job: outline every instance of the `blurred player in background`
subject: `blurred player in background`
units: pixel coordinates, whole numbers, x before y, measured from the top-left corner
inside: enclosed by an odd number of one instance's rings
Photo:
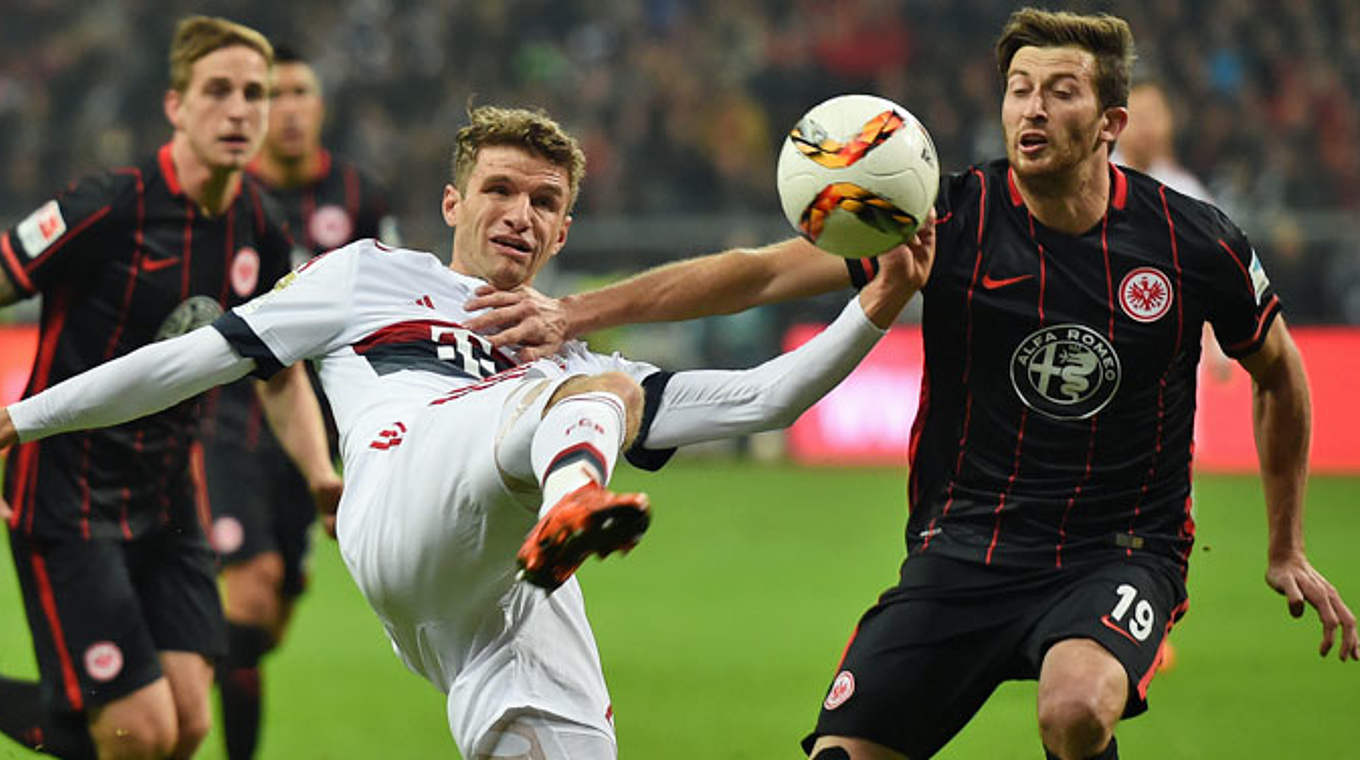
[[[244,760],[255,755],[262,712],[261,657],[281,643],[297,598],[305,588],[309,529],[318,510],[312,495],[326,490],[307,482],[268,429],[253,381],[244,379],[209,394],[203,436],[206,493],[212,518],[211,543],[222,559],[223,600],[227,625],[228,654],[217,663],[217,680],[221,695],[223,733],[229,760]],[[295,241],[293,263],[298,266],[310,257],[361,238],[380,238],[395,245],[396,230],[384,193],[352,164],[334,158],[321,144],[324,105],[319,81],[313,68],[290,47],[276,46],[274,80],[268,126],[262,150],[248,169],[283,206]]]
[[[1165,92],[1159,84],[1151,80],[1143,80],[1132,85],[1128,97],[1129,124],[1119,138],[1117,147],[1112,156],[1112,162],[1125,165],[1144,173],[1174,190],[1203,202],[1213,202],[1210,193],[1200,180],[1177,160],[1175,153],[1175,119]]]
[[[860,620],[804,747],[815,760],[930,757],[948,742],[1005,679],[1038,679],[1037,720],[1046,753],[1065,760],[1117,757],[1115,725],[1143,711],[1166,633],[1186,609],[1185,576],[1194,534],[1189,495],[1195,384],[1202,322],[1211,321],[1229,353],[1252,374],[1255,426],[1269,528],[1267,580],[1297,618],[1310,603],[1322,621],[1321,654],[1331,651],[1340,627],[1340,660],[1360,657],[1355,617],[1304,554],[1302,520],[1310,424],[1308,382],[1269,281],[1245,236],[1221,212],[1108,162],[1109,150],[1124,128],[1133,39],[1127,24],[1118,17],[1022,10],[1011,15],[995,50],[1005,86],[1001,111],[1008,156],[943,179],[937,204],[936,257],[924,289],[925,379],[910,446],[908,553],[897,583]],[[846,265],[799,239],[756,250],[738,250],[664,266],[602,290],[553,301],[528,291],[486,294],[468,305],[498,309],[468,324],[477,331],[503,328],[493,344],[538,343],[523,358],[552,350],[562,338],[610,325],[722,313],[847,285]]]
[[[1142,80],[1131,85],[1128,101],[1129,121],[1119,140],[1111,162],[1128,166],[1146,174],[1171,189],[1200,201],[1212,204],[1213,200],[1204,184],[1177,160],[1175,152],[1175,118],[1164,89],[1155,80]],[[1214,337],[1211,323],[1206,321],[1203,336],[1203,360],[1215,380],[1223,382],[1231,378],[1231,360],[1222,350]]]
[[[647,470],[662,466],[676,446],[785,426],[843,378],[878,340],[929,272],[931,227],[886,256],[880,277],[862,289],[833,324],[805,345],[750,370],[671,373],[617,356],[597,355],[576,341],[544,360],[522,365],[466,328],[466,302],[483,283],[499,289],[523,288],[565,243],[585,158],[575,140],[539,111],[481,107],[458,134],[452,183],[445,187],[441,210],[455,234],[448,268],[431,254],[390,248],[374,240],[360,241],[319,257],[285,278],[273,292],[227,313],[207,328],[134,353],[0,411],[0,445],[135,416],[252,371],[264,375],[304,358],[315,358],[340,427],[347,488],[338,512],[338,539],[346,564],[406,665],[446,693],[449,727],[465,758],[563,759],[616,757],[611,705],[574,571],[586,557],[632,547],[650,520],[645,496],[604,490],[620,453]],[[517,567],[530,584],[516,583]]]
[[[225,632],[212,557],[190,483],[191,445],[196,436],[196,405],[190,401],[122,426],[24,443],[8,458],[5,485],[10,541],[41,675],[41,684],[0,679],[0,729],[22,743],[64,757],[189,758],[210,727],[211,659],[225,653]],[[41,341],[25,397],[114,357],[188,332],[264,291],[287,270],[291,244],[283,217],[257,184],[242,175],[264,137],[273,49],[259,32],[222,19],[194,17],[179,22],[170,51],[170,84],[163,109],[174,130],[171,140],[141,165],[105,171],[78,181],[0,237],[0,305],[39,293],[43,294]],[[300,366],[278,374],[263,391],[271,422],[276,424],[290,452],[338,499],[338,483],[327,455],[319,410]]]

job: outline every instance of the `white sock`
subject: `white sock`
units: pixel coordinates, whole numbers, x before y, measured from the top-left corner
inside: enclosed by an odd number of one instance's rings
[[[531,446],[531,460],[534,474],[542,487],[543,499],[540,516],[571,492],[592,481],[604,486],[608,483],[618,457],[624,434],[626,414],[622,400],[613,393],[594,391],[570,396],[558,402],[545,413],[535,431]]]

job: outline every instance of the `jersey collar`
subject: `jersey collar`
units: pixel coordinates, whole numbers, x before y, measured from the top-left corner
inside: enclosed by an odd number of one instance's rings
[[[1111,190],[1109,202],[1109,208],[1118,211],[1124,211],[1127,200],[1128,184],[1127,177],[1123,171],[1113,163],[1108,163],[1111,174]],[[1007,166],[1007,181],[1008,191],[1012,206],[1019,207],[1024,205],[1023,198],[1016,183],[1013,167]]]
[[[183,194],[182,186],[176,172],[173,160],[171,143],[167,141],[159,150],[157,156],[159,165],[168,187],[172,195],[179,195]]]

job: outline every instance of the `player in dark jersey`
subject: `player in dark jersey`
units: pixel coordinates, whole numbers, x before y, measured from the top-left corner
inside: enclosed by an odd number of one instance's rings
[[[225,630],[214,576],[215,565],[189,477],[196,429],[196,405],[189,401],[143,419],[106,430],[63,435],[20,445],[8,456],[3,507],[41,675],[40,684],[0,678],[0,730],[26,744],[63,757],[189,757],[209,729],[210,660],[225,651]],[[226,309],[266,291],[287,269],[291,244],[281,212],[243,170],[264,137],[272,49],[253,29],[221,19],[193,17],[180,22],[171,47],[170,85],[163,106],[174,131],[169,142],[140,165],[114,169],[81,179],[0,236],[0,305],[42,293],[41,340],[25,396],[136,348],[208,324]],[[317,471],[330,468],[315,399],[299,366],[264,389],[271,416],[301,460]]]
[[[824,700],[816,730],[803,744],[814,760],[929,757],[945,745],[1005,679],[1038,679],[1038,727],[1050,758],[1117,758],[1113,732],[1118,719],[1141,713],[1167,631],[1186,609],[1185,571],[1195,529],[1189,507],[1195,383],[1202,323],[1212,322],[1221,346],[1254,377],[1254,415],[1270,531],[1267,580],[1298,617],[1307,602],[1319,611],[1325,655],[1341,629],[1340,659],[1360,658],[1355,617],[1303,551],[1302,512],[1310,412],[1306,376],[1261,263],[1240,231],[1216,209],[1107,161],[1125,121],[1133,36],[1120,18],[1024,10],[1013,13],[997,46],[1007,158],[944,178],[937,203],[936,254],[914,282],[923,283],[926,375],[910,445],[908,552],[897,583],[862,618]],[[500,331],[493,343],[545,344],[522,353],[534,357],[567,336],[622,322],[687,318],[845,286],[843,265],[799,240],[756,251],[738,250],[663,267],[606,289],[554,301],[532,293],[488,294],[468,307],[498,307],[468,327]]]
[[[264,422],[262,406],[247,378],[209,393],[203,436],[206,489],[212,520],[211,543],[222,559],[223,600],[228,632],[228,655],[218,662],[217,682],[221,695],[223,733],[229,760],[253,757],[258,738],[262,696],[261,657],[282,641],[296,599],[305,588],[309,529],[317,512],[308,482],[289,460]],[[312,67],[291,48],[276,46],[271,108],[263,149],[248,169],[283,206],[295,241],[293,263],[298,266],[310,257],[361,238],[381,238],[390,245],[399,243],[384,193],[351,163],[336,159],[320,144],[324,107],[319,81]]]

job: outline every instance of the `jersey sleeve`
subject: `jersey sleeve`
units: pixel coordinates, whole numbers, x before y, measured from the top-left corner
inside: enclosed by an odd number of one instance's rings
[[[225,313],[212,324],[241,356],[256,360],[254,375],[264,380],[296,361],[326,353],[341,333],[348,315],[348,304],[352,302],[359,256],[353,249],[340,249],[311,259],[279,280],[271,291]]]
[[[957,246],[960,241],[960,232],[964,227],[961,219],[954,219],[955,212],[954,207],[958,202],[958,196],[965,192],[970,174],[962,175],[942,175],[937,193],[935,207],[937,219],[936,226],[936,245],[937,257],[944,246]],[[860,259],[847,259],[846,264],[852,285],[858,290],[872,281],[879,271],[879,264],[876,258],[862,258]]]
[[[1209,256],[1209,278],[1207,316],[1213,326],[1216,337],[1225,354],[1233,358],[1242,358],[1260,349],[1272,323],[1281,310],[1281,304],[1258,256],[1243,232],[1217,210],[1212,208],[1214,225],[1218,233]]]
[[[105,173],[83,178],[37,208],[12,227],[0,234],[0,268],[24,297],[41,291],[73,269],[99,255],[101,235],[111,223],[110,217],[116,215],[115,207],[120,186],[112,175]]]
[[[980,198],[985,199],[986,185],[984,173],[976,167],[962,173],[942,175],[935,205],[936,217],[936,252],[933,267],[949,266],[941,262],[948,262],[966,251],[970,254],[976,249],[978,224],[977,215],[982,213]],[[927,280],[924,290],[930,291],[931,279]]]

